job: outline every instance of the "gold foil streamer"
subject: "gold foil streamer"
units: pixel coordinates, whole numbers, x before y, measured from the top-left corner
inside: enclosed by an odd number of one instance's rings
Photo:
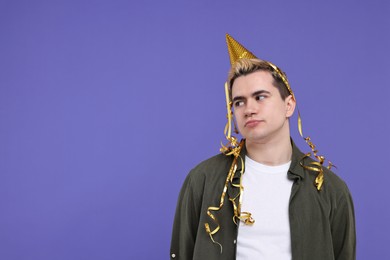
[[[221,229],[220,225],[216,217],[212,212],[218,211],[221,209],[224,203],[228,188],[229,183],[234,187],[239,189],[238,194],[232,198],[228,198],[232,204],[233,208],[233,222],[237,225],[237,219],[242,220],[246,224],[253,224],[254,220],[249,212],[241,212],[242,195],[244,190],[241,179],[244,172],[244,162],[240,155],[241,150],[244,144],[243,140],[238,144],[236,136],[232,136],[233,114],[231,108],[232,104],[230,101],[229,89],[226,81],[225,86],[226,103],[227,113],[227,123],[225,127],[224,132],[226,138],[228,142],[226,145],[221,144],[221,149],[219,150],[227,156],[234,156],[233,161],[228,173],[220,199],[219,207],[213,206],[207,207],[207,214],[213,221],[216,226],[212,231],[209,223],[205,223],[205,227],[206,231],[213,243],[220,245],[221,253],[222,253],[223,248],[221,244],[216,241],[213,236]],[[241,166],[240,176],[240,180],[239,184],[233,183],[233,179],[237,170],[238,159],[240,159]]]
[[[324,177],[323,173],[323,169],[325,158],[324,156],[320,155],[318,155],[318,151],[315,146],[311,141],[310,137],[305,137],[303,136],[302,125],[302,120],[298,109],[298,129],[301,136],[304,139],[311,149],[311,152],[305,154],[303,158],[301,159],[300,164],[302,167],[308,170],[313,171],[318,173],[314,183],[318,191],[320,191],[323,185]],[[317,159],[317,161],[312,162],[307,165],[304,165],[303,160],[307,157],[311,157]],[[329,160],[327,168],[330,169],[333,165]]]
[[[242,143],[227,154],[231,155],[235,155],[234,156],[233,162],[229,170],[224,186],[219,205],[218,207],[212,206],[208,207],[207,211],[207,215],[211,218],[216,225],[217,226],[215,229],[211,230],[209,223],[205,223],[205,228],[213,243],[215,243],[219,245],[222,253],[223,248],[222,245],[214,240],[213,235],[217,233],[220,229],[220,226],[218,221],[214,214],[213,215],[212,211],[219,211],[222,207],[223,206],[228,187],[228,183],[232,181],[237,168],[237,160],[239,156],[240,151],[242,147],[243,142],[240,142]]]
[[[228,199],[232,203],[233,209],[233,221],[237,226],[237,219],[243,221],[245,224],[250,225],[256,221],[252,217],[251,213],[247,212],[241,212],[241,207],[243,191],[243,188],[241,179],[244,173],[244,162],[240,155],[240,152],[245,142],[242,140],[238,146],[230,149],[231,150],[224,154],[229,155],[233,155],[234,157],[233,161],[228,173],[220,199],[219,207],[213,206],[207,207],[207,214],[213,221],[216,226],[212,231],[209,223],[205,223],[205,227],[207,234],[211,237],[212,242],[219,245],[222,253],[223,248],[221,244],[214,240],[213,236],[221,229],[220,225],[216,217],[212,212],[219,211],[222,207],[226,198],[229,183],[234,187],[238,188],[239,190],[238,194],[234,197]],[[234,184],[233,179],[237,170],[238,159],[240,159],[241,166],[240,176],[240,180],[239,184]],[[239,200],[237,204],[237,199]]]
[[[275,71],[277,72],[279,76],[282,80],[287,88],[289,92],[292,96],[295,101],[295,96],[291,88],[287,79],[287,78],[286,74],[282,71],[275,65],[272,63],[267,61],[267,62],[274,70]]]
[[[234,148],[238,146],[237,138],[231,135],[232,131],[232,125],[233,123],[235,129],[235,133],[238,133],[235,122],[233,119],[233,113],[231,109],[232,103],[231,104],[230,99],[228,83],[226,81],[225,86],[226,105],[227,111],[227,123],[225,126],[224,133],[226,138],[228,142],[225,146],[221,143],[220,153],[221,152],[227,155],[231,155],[226,153],[232,152],[231,151],[233,147]]]

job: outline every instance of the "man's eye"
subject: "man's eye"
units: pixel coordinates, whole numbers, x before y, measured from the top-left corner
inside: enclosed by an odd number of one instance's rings
[[[260,100],[266,99],[265,98],[265,96],[261,95],[257,96],[254,98],[259,101]]]
[[[238,107],[243,105],[245,103],[242,101],[236,101],[234,104],[235,107]]]

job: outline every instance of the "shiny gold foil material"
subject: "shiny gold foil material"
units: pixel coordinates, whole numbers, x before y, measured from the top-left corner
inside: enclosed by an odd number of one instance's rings
[[[311,141],[310,137],[309,137],[304,138],[304,139],[311,149],[312,151],[305,154],[303,158],[301,159],[300,164],[302,167],[308,170],[313,171],[318,173],[314,183],[318,191],[320,191],[323,185],[324,179],[323,169],[325,160],[325,157],[321,155],[318,155],[318,151],[315,146]],[[302,161],[307,157],[311,157],[317,159],[317,161],[312,162],[306,165]],[[327,166],[325,168],[330,169],[335,166],[329,161]]]
[[[225,154],[229,156],[232,155],[234,156],[233,162],[228,173],[220,199],[219,207],[213,206],[207,207],[207,214],[213,221],[216,226],[212,231],[209,223],[205,223],[205,227],[207,234],[211,237],[212,242],[219,245],[222,253],[223,248],[221,244],[215,241],[213,237],[221,228],[218,221],[213,212],[218,211],[221,209],[224,203],[228,188],[229,183],[234,186],[238,186],[235,184],[233,184],[233,178],[236,172],[237,168],[237,162],[239,157],[242,165],[241,176],[244,171],[243,165],[244,166],[243,160],[240,156],[240,152],[244,144],[244,141],[241,141],[236,147],[232,148],[233,147],[226,148]],[[241,195],[239,194],[234,198],[229,198],[233,205],[234,211],[233,221],[237,224],[234,218],[240,218],[240,205],[237,206],[236,199]],[[241,192],[242,189],[241,180],[239,186]]]
[[[220,203],[218,207],[214,206],[210,206],[207,210],[207,214],[213,221],[216,226],[212,231],[209,223],[205,223],[205,227],[206,231],[213,243],[220,245],[221,253],[222,253],[223,248],[221,244],[214,240],[213,235],[215,235],[221,228],[217,219],[213,213],[213,211],[219,211],[222,207],[224,203],[228,188],[229,182],[231,186],[239,189],[238,195],[232,198],[228,198],[232,204],[233,208],[233,222],[238,225],[237,220],[240,220],[249,225],[255,222],[250,212],[241,212],[241,208],[243,189],[242,183],[241,179],[244,172],[244,162],[240,155],[241,150],[244,144],[243,139],[239,144],[236,137],[232,135],[232,126],[235,125],[233,118],[233,113],[231,109],[232,105],[230,98],[228,84],[226,81],[225,86],[225,90],[227,114],[227,123],[225,127],[224,132],[226,138],[228,142],[226,145],[221,144],[221,152],[228,156],[234,156],[233,162],[228,173],[220,200]],[[240,180],[239,184],[233,184],[233,178],[236,172],[237,168],[238,158],[242,166],[240,174]]]
[[[258,58],[254,55],[248,50],[238,42],[232,37],[228,34],[226,34],[226,40],[228,48],[229,58],[230,56],[230,62],[232,66],[237,60],[244,58],[249,59],[256,58]]]
[[[291,88],[287,78],[286,74],[282,71],[275,65],[272,63],[267,61],[267,62],[274,70],[275,71],[276,71],[284,83],[287,88],[289,92],[292,96],[294,99],[294,101],[295,99],[296,101],[295,96]]]
[[[318,191],[320,191],[322,187],[324,179],[323,170],[324,165],[325,157],[321,155],[318,155],[318,151],[315,146],[311,141],[310,137],[305,137],[303,136],[302,125],[302,121],[301,116],[299,110],[298,111],[298,129],[301,136],[306,142],[308,144],[312,151],[306,154],[305,155],[302,159],[300,163],[300,165],[304,168],[318,173],[314,183]],[[307,157],[311,157],[317,159],[317,161],[312,162],[307,165],[304,165],[303,160]],[[330,169],[335,166],[329,161],[328,162],[328,166],[325,167],[330,170]]]

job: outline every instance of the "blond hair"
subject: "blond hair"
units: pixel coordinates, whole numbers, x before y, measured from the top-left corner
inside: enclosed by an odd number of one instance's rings
[[[257,71],[269,71],[272,76],[274,80],[273,84],[279,91],[281,97],[284,101],[290,94],[290,93],[286,85],[277,71],[266,61],[255,58],[251,59],[240,59],[235,62],[229,71],[228,76],[228,80],[227,80],[229,87],[229,92],[231,92],[235,79],[241,76],[244,76],[253,73]],[[287,79],[285,72],[283,76]]]

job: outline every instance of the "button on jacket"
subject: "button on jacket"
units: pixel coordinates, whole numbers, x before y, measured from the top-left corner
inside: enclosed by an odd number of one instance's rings
[[[347,186],[341,179],[328,169],[324,168],[324,184],[319,192],[314,184],[317,173],[305,169],[300,165],[301,161],[306,165],[314,160],[310,158],[301,159],[305,156],[292,141],[293,151],[291,163],[287,178],[294,180],[290,197],[289,214],[291,237],[292,260],[355,260],[356,242],[353,202]],[[170,254],[171,259],[222,260],[236,259],[236,242],[239,227],[233,221],[233,207],[229,199],[225,198],[223,207],[218,211],[213,211],[220,226],[220,230],[213,236],[214,240],[222,245],[222,253],[220,246],[212,242],[205,228],[205,223],[209,223],[212,230],[217,226],[207,214],[207,208],[211,206],[219,206],[221,195],[229,169],[234,157],[219,154],[199,164],[189,173],[184,183],[179,196],[174,221]],[[239,173],[242,167],[239,163],[233,181],[237,183],[240,177]],[[244,161],[246,153],[245,145],[240,154]],[[228,197],[234,196],[232,189],[228,187]]]

